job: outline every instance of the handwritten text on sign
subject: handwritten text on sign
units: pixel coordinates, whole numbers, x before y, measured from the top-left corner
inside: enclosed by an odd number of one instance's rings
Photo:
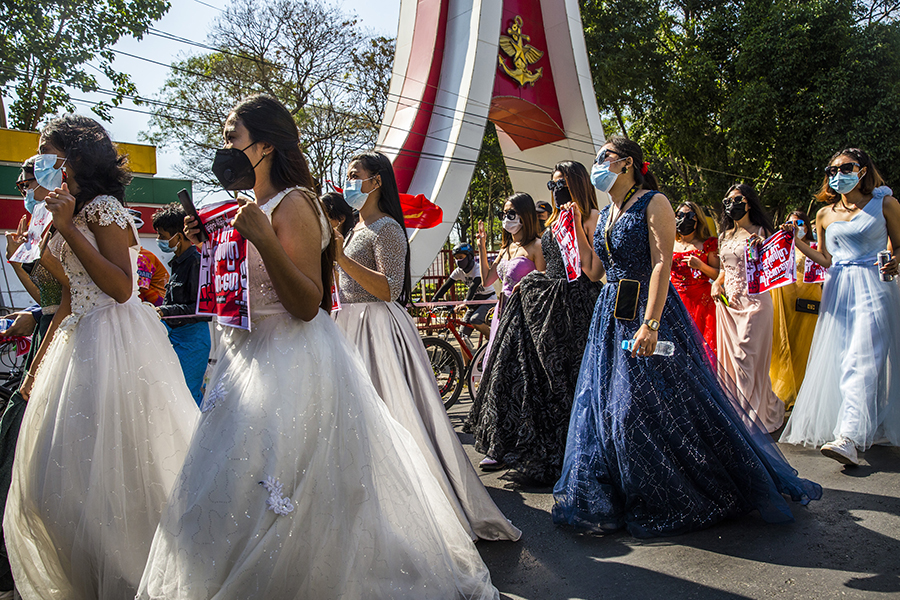
[[[213,315],[221,325],[250,330],[250,317],[247,257],[248,253],[248,242],[229,224],[239,206],[235,203],[226,203],[200,210],[199,215],[210,239],[201,246],[200,282],[197,303],[197,315]]]
[[[551,228],[555,238],[559,246],[566,269],[567,279],[570,282],[577,280],[581,273],[581,268],[580,255],[578,251],[575,230],[575,226],[573,210],[570,209],[560,212],[556,221],[552,224]]]
[[[796,282],[796,262],[793,236],[783,231],[778,231],[763,242],[762,246],[755,250],[751,250],[749,243],[745,251],[745,262],[749,294],[761,294],[775,288]]]
[[[45,202],[41,202],[35,205],[25,240],[22,244],[10,258],[10,262],[21,263],[30,263],[40,258],[40,244],[42,236],[52,221],[52,215],[46,207]]]

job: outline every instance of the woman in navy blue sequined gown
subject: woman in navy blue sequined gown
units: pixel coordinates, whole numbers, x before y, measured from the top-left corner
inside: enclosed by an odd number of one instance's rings
[[[604,286],[597,303],[573,403],[562,475],[554,489],[553,522],[595,531],[611,531],[626,527],[633,536],[644,537],[679,534],[709,526],[721,520],[758,510],[765,521],[782,522],[794,519],[783,495],[804,503],[821,496],[821,486],[798,478],[763,427],[726,394],[705,358],[702,337],[680,299],[668,283],[674,237],[674,215],[667,198],[655,191],[655,179],[647,172],[640,147],[628,139],[612,137],[601,151],[591,177],[598,189],[609,192],[615,203],[601,211],[592,252],[582,231],[578,235],[583,264],[594,278],[606,273],[610,285]],[[618,285],[624,278],[641,282],[635,319],[619,320],[614,315]],[[670,340],[676,348],[673,357],[651,356],[658,340]],[[636,339],[633,354],[621,349],[622,340]]]

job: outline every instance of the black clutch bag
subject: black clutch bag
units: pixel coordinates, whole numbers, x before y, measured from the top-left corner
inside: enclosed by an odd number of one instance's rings
[[[796,302],[795,310],[799,312],[818,315],[820,308],[820,301],[798,298]]]

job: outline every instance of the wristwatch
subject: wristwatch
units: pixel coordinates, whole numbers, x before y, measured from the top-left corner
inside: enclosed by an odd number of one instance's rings
[[[658,331],[660,326],[660,322],[654,319],[644,319],[642,324],[647,326],[651,331]]]

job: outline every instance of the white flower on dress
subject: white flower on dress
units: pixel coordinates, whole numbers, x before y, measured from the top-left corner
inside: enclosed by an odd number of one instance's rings
[[[216,385],[205,396],[202,402],[201,409],[202,414],[213,409],[217,404],[227,393],[227,389],[223,378],[223,380],[218,381]]]
[[[268,477],[265,481],[259,482],[270,494],[266,502],[267,509],[271,510],[277,514],[283,516],[292,512],[295,508],[290,498],[284,496],[282,492],[283,488],[283,484],[273,477]]]

